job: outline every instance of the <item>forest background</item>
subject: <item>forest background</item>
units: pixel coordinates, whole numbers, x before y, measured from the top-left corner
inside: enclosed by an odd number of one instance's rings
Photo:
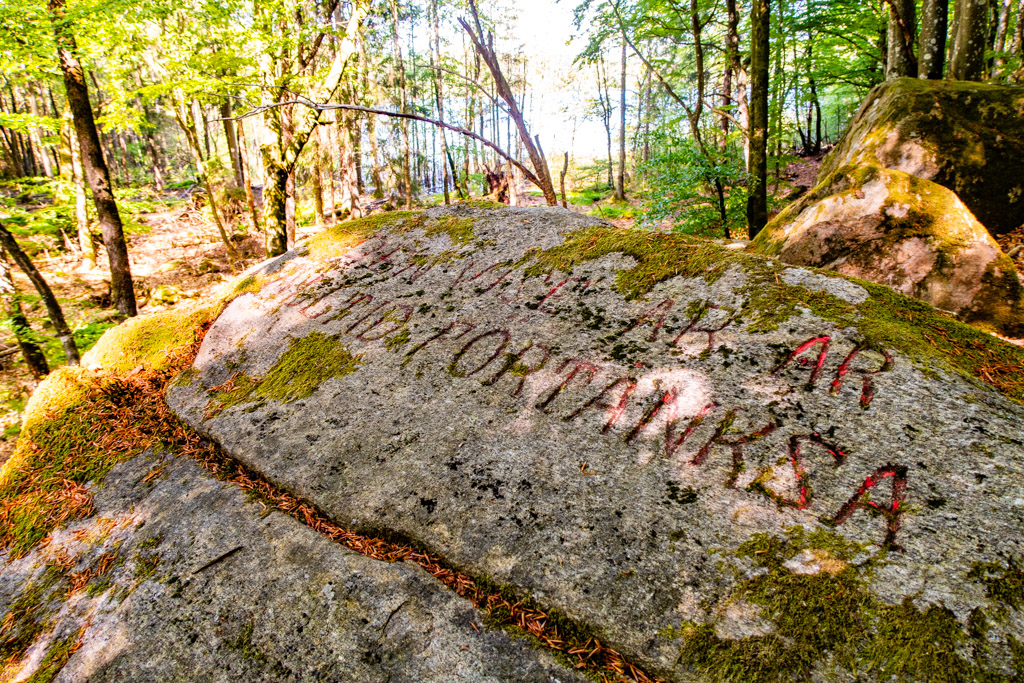
[[[902,76],[1016,83],[1024,79],[1021,0],[633,0],[538,3],[489,2],[478,7],[464,0],[175,0],[4,0],[0,5],[0,225],[0,292],[4,307],[0,338],[0,418],[9,444],[33,384],[51,367],[70,360],[123,317],[200,298],[231,272],[283,250],[323,227],[376,212],[488,197],[512,204],[557,204],[645,229],[678,230],[713,238],[745,238],[813,182],[815,163],[838,139],[867,91],[884,80]]]

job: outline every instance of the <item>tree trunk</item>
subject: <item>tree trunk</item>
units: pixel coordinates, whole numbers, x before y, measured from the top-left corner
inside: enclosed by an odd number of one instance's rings
[[[767,223],[767,148],[770,27],[770,0],[753,0],[751,15],[751,60],[750,75],[751,87],[750,110],[750,181],[747,211],[749,238],[753,239]]]
[[[244,191],[245,191],[251,226],[254,232],[259,232],[259,225],[258,214],[251,182],[251,175],[249,169],[249,157],[244,132],[245,124],[242,120],[237,127],[238,134],[237,139],[241,154],[240,163],[240,169],[242,173]]]
[[[264,117],[264,124],[267,134],[261,147],[265,178],[264,189],[264,221],[268,242],[268,257],[285,253],[288,244],[286,187],[290,176],[309,137],[320,121],[321,111],[316,108],[306,109],[291,128],[291,140],[286,144],[284,140],[277,102],[264,100],[268,105]],[[355,41],[368,10],[368,1],[356,0],[352,5],[352,10],[345,31],[331,64],[330,70],[310,99],[315,102],[327,102],[333,97],[350,59],[356,52]],[[273,60],[265,56],[261,61],[260,69],[269,83],[274,78]]]
[[[371,194],[372,198],[383,198],[383,183],[380,171],[379,153],[376,129],[376,119],[373,115],[367,119],[367,136],[369,140],[372,157],[371,178],[373,189]],[[362,82],[362,90],[365,95],[370,95],[370,87],[368,61],[366,55],[364,38],[361,31],[357,37],[360,65],[360,74]]]
[[[956,80],[980,81],[984,79],[986,74],[984,55],[987,35],[988,11],[988,0],[957,0],[955,7],[956,27],[953,48],[950,61],[950,77]]]
[[[20,298],[12,277],[6,254],[0,254],[0,293],[3,297],[5,306],[11,329],[14,334],[27,366],[34,378],[38,380],[48,374],[50,370],[48,363],[39,345],[34,341],[30,325],[21,307]]]
[[[431,15],[433,34],[431,61],[433,66],[440,67],[441,54],[440,49],[438,6],[438,0],[431,0]],[[446,161],[448,157],[448,147],[444,129],[440,129],[440,136],[443,173],[442,175],[444,200],[446,206],[450,204],[449,183],[451,179],[448,165]],[[438,121],[444,122],[443,89],[443,83],[442,74],[439,68],[434,68],[435,95]]]
[[[200,147],[198,133],[192,107],[184,102],[175,104],[175,118],[185,134],[197,171],[205,187],[212,217],[226,251],[232,270],[235,270],[238,256],[229,238],[219,212],[212,182]]]
[[[393,52],[396,64],[397,83],[400,97],[400,112],[405,113],[407,109],[407,87],[399,37],[399,20],[397,0],[390,0],[389,4],[392,17]],[[402,141],[402,171],[405,188],[405,208],[411,210],[414,196],[410,153],[409,126],[408,121],[401,119],[400,126]]]
[[[747,95],[747,73],[740,58],[738,29],[739,21],[739,16],[736,5],[736,0],[726,0],[728,17],[727,28],[727,35],[728,53],[735,79],[734,90],[736,96],[737,110],[737,119],[743,129],[743,156],[745,168],[749,160],[749,137],[747,133],[749,129],[749,117]]]
[[[886,80],[908,76],[916,77],[916,62],[913,53],[913,40],[916,29],[916,11],[915,0],[889,0],[889,16],[887,34],[887,59]]]
[[[80,356],[71,331],[67,325],[60,306],[45,280],[8,230],[0,223],[0,245],[7,252],[26,275],[32,283],[46,306],[48,314],[64,350],[68,365],[78,365],[80,361]]]
[[[314,205],[314,220],[317,226],[322,228],[325,224],[322,179],[322,151],[318,139],[314,139],[311,145],[312,149],[313,161],[310,180],[311,180]]]
[[[43,167],[44,175],[50,178],[54,177],[54,172],[49,159],[43,146],[38,131],[37,127],[31,127],[29,134],[30,140],[33,146],[38,152],[38,157]],[[30,89],[27,97],[29,104],[31,113],[35,116],[39,116],[39,110],[37,100],[34,92]]]
[[[998,78],[1000,75],[1006,62],[1005,52],[1012,0],[1001,0],[996,28],[996,33],[993,48],[995,55],[992,72],[992,78]],[[1018,23],[1024,18],[1018,15]]]
[[[597,83],[602,122],[604,126],[606,134],[607,152],[607,188],[614,188],[614,165],[612,153],[611,113],[610,98],[607,88],[607,79],[602,66],[604,63],[603,56],[599,55],[599,59],[595,62],[595,66],[597,75]]]
[[[918,77],[923,79],[936,80],[941,80],[944,72],[947,35],[948,11],[948,0],[923,0],[921,27],[919,39],[919,66]]]
[[[78,245],[82,255],[82,268],[89,270],[95,269],[97,260],[96,247],[90,228],[87,207],[87,194],[82,162],[80,145],[74,129],[73,116],[69,107],[65,114],[65,119],[68,130],[68,140],[69,152],[68,159],[69,175],[75,190],[75,211]]]
[[[621,55],[620,102],[620,126],[619,149],[619,163],[616,180],[615,200],[625,201],[626,197],[625,192],[626,139],[626,78],[627,56],[627,45],[623,40]]]
[[[241,168],[239,150],[235,130],[235,122],[231,117],[231,106],[226,100],[222,100],[219,104],[219,115],[222,121],[227,146],[232,165],[234,185],[235,188],[241,188],[244,183]]]
[[[49,6],[69,107],[72,112],[88,181],[92,192],[110,265],[112,300],[118,311],[127,316],[135,316],[137,312],[126,243],[124,237],[122,224],[112,190],[109,172],[104,159],[90,105],[84,72],[75,54],[76,47],[73,35],[65,20],[65,0],[49,0]]]
[[[516,125],[520,142],[527,152],[535,171],[535,179],[543,193],[548,206],[557,206],[558,202],[548,165],[539,144],[539,140],[531,137],[516,99],[501,69],[493,44],[493,35],[489,33],[484,44],[485,37],[474,0],[468,0],[476,27],[476,34],[464,20],[460,19],[460,23],[472,40],[476,50],[483,60],[491,73],[498,94],[507,105],[509,116]]]

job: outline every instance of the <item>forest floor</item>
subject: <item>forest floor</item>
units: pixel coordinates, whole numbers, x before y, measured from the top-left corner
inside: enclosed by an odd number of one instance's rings
[[[220,241],[216,229],[191,197],[169,195],[149,204],[153,210],[133,215],[134,229],[127,231],[128,247],[139,313],[143,314],[166,309],[209,296],[218,285],[233,275],[224,244]],[[90,270],[82,269],[78,251],[43,250],[33,255],[33,260],[56,295],[81,352],[90,348],[106,329],[118,323],[123,318],[110,308],[109,272],[105,250],[98,248],[98,266]],[[21,414],[29,397],[37,384],[23,362],[10,328],[0,328],[0,463],[9,456],[19,431]],[[52,369],[65,363],[59,343],[53,337],[44,306],[21,270],[12,269],[24,310]],[[236,265],[238,272],[263,259],[264,252],[261,237],[236,234],[234,243],[241,258]],[[308,236],[300,229],[300,238]]]

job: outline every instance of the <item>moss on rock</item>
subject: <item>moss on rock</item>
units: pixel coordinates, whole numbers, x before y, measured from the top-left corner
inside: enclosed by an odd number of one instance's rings
[[[956,193],[983,225],[998,236],[1019,226],[1024,209],[1024,174],[1021,161],[1024,157],[1024,88],[959,81],[932,81],[904,78],[887,81],[869,92],[843,139],[823,163],[819,177],[823,179],[850,163],[874,165],[905,171],[919,177],[932,180]]]
[[[318,332],[313,332],[304,337],[292,340],[288,349],[274,364],[263,378],[255,379],[244,376],[235,377],[214,393],[211,403],[215,413],[244,403],[272,401],[291,402],[307,398],[327,379],[343,377],[356,371],[361,363],[360,356],[354,355],[334,336],[328,336]]]
[[[204,329],[215,320],[225,306],[223,301],[206,304],[195,304],[172,310],[132,318],[108,330],[82,361],[87,367],[99,367],[109,372],[124,373],[138,367],[158,370],[170,367],[179,354],[193,344]]]
[[[422,220],[422,213],[411,211],[392,211],[336,224],[311,237],[305,244],[306,254],[311,259],[323,261],[334,259],[344,255],[366,238],[383,230],[403,227],[410,227]]]
[[[952,682],[974,680],[1011,682],[1014,678],[1002,671],[986,669],[981,661],[968,653],[984,647],[983,636],[960,622],[949,609],[935,605],[919,610],[909,598],[896,605],[884,603],[869,591],[872,567],[885,559],[879,555],[856,566],[851,563],[861,548],[838,535],[820,529],[808,535],[802,527],[793,527],[783,536],[756,533],[734,553],[752,564],[755,570],[739,584],[730,599],[744,601],[759,608],[760,616],[771,623],[771,633],[741,638],[721,637],[711,624],[691,624],[683,627],[680,661],[705,680],[768,683],[812,679],[812,673],[838,669],[868,675],[872,680]],[[792,563],[807,551],[830,553],[843,562],[840,572],[794,573]]]
[[[788,285],[777,276],[787,267],[777,261],[725,249],[711,242],[676,234],[665,234],[601,226],[572,231],[560,246],[528,253],[527,273],[536,275],[553,270],[567,272],[584,263],[616,252],[635,258],[636,264],[617,273],[614,288],[628,298],[645,296],[658,283],[677,276],[702,278],[712,283],[734,266],[745,270],[749,279],[741,315],[752,332],[771,330],[805,309],[840,328],[856,328],[867,344],[876,348],[897,350],[919,362],[930,363],[987,384],[1013,400],[1024,403],[1024,350],[946,316],[924,303],[897,293],[886,287],[852,278],[871,295],[864,303],[854,304],[826,292]]]

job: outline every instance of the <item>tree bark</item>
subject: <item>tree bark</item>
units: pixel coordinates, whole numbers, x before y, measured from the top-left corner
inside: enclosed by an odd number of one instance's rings
[[[65,0],[49,0],[49,12],[54,31],[69,107],[72,112],[88,181],[92,193],[111,270],[111,287],[113,303],[119,312],[127,316],[135,316],[137,311],[126,242],[116,202],[112,190],[109,171],[104,159],[91,109],[84,72],[77,57],[74,37],[65,19]]]
[[[984,54],[987,36],[988,10],[988,0],[957,0],[955,7],[956,29],[950,62],[949,75],[956,80],[980,81],[986,77],[986,69]]]
[[[433,67],[436,59],[436,67],[440,67],[441,54],[440,49],[438,0],[431,0],[431,19],[433,35],[431,61]],[[443,127],[440,131],[441,150],[443,171],[442,175],[444,199],[445,205],[450,205],[449,183],[452,179],[447,161],[448,155],[448,145]],[[442,73],[439,68],[433,68],[437,114],[438,121],[444,121],[443,89]]]
[[[227,147],[231,162],[233,172],[234,188],[242,188],[244,181],[242,174],[240,160],[239,148],[235,131],[235,122],[231,117],[231,106],[226,100],[222,100],[219,104],[219,114],[223,125]]]
[[[279,102],[271,102],[264,105],[264,123],[268,134],[261,148],[265,176],[264,193],[264,223],[268,241],[268,257],[284,253],[288,247],[286,196],[286,186],[300,154],[310,135],[319,123],[321,108],[309,107],[293,124],[290,141],[286,144],[283,139],[280,118],[277,114]],[[355,40],[368,10],[368,0],[357,0],[353,3],[344,38],[340,41],[329,72],[313,95],[313,102],[326,102],[330,100],[337,88],[350,59],[356,52]],[[265,54],[261,59],[261,70],[268,82],[273,75],[273,60]]]
[[[398,7],[397,0],[390,0],[389,4],[392,17],[393,52],[396,64],[397,83],[400,97],[400,111],[404,114],[407,110],[407,87],[401,48],[398,35],[399,27]],[[407,120],[401,120],[400,125],[402,140],[402,170],[405,187],[405,208],[411,210],[414,196],[410,153],[409,126]]]
[[[604,63],[603,55],[599,55],[599,59],[595,62],[599,100],[602,119],[606,133],[607,153],[607,188],[614,188],[614,165],[612,151],[611,112],[610,97],[607,88],[607,79],[606,70],[601,69]]]
[[[750,181],[747,209],[749,238],[753,239],[767,223],[767,148],[770,27],[770,0],[753,0],[751,14],[751,60],[750,75],[751,87],[750,110]]]
[[[888,0],[889,6],[889,16],[887,34],[887,59],[886,80],[902,77],[916,77],[917,65],[913,52],[914,36],[916,29],[916,9],[915,0]]]
[[[996,28],[995,43],[994,41],[993,50],[996,54],[994,60],[992,72],[992,78],[997,78],[999,77],[1006,62],[1005,52],[1012,0],[1001,0]],[[1024,18],[1018,15],[1018,24]]]
[[[30,325],[21,307],[20,298],[14,282],[5,253],[0,255],[0,293],[3,297],[6,310],[10,325],[27,366],[34,378],[38,380],[48,374],[50,370],[47,360],[40,347],[33,339]]]
[[[225,246],[228,258],[233,270],[236,268],[237,254],[229,238],[219,212],[213,186],[205,159],[200,148],[198,132],[192,106],[183,101],[175,104],[174,112],[176,120],[185,134],[197,171],[205,187],[212,217],[221,239]]]
[[[944,72],[947,35],[948,11],[948,0],[923,0],[921,26],[919,41],[919,65],[918,78],[933,80],[941,80]]]
[[[617,172],[616,183],[615,199],[619,201],[625,201],[626,197],[625,192],[626,139],[626,78],[627,56],[627,45],[623,40],[621,55],[620,102],[620,125],[619,148],[619,163]]]
[[[240,164],[243,180],[243,187],[245,191],[251,226],[254,232],[259,232],[259,225],[258,214],[251,182],[251,176],[248,163],[249,157],[245,139],[245,135],[244,130],[245,126],[244,121],[239,123],[237,130],[238,134],[237,139],[241,155]]]
[[[11,234],[4,226],[0,223],[0,245],[7,252],[26,275],[32,283],[46,306],[48,314],[64,350],[68,365],[78,365],[80,361],[80,356],[71,331],[67,325],[60,306],[45,280]]]

